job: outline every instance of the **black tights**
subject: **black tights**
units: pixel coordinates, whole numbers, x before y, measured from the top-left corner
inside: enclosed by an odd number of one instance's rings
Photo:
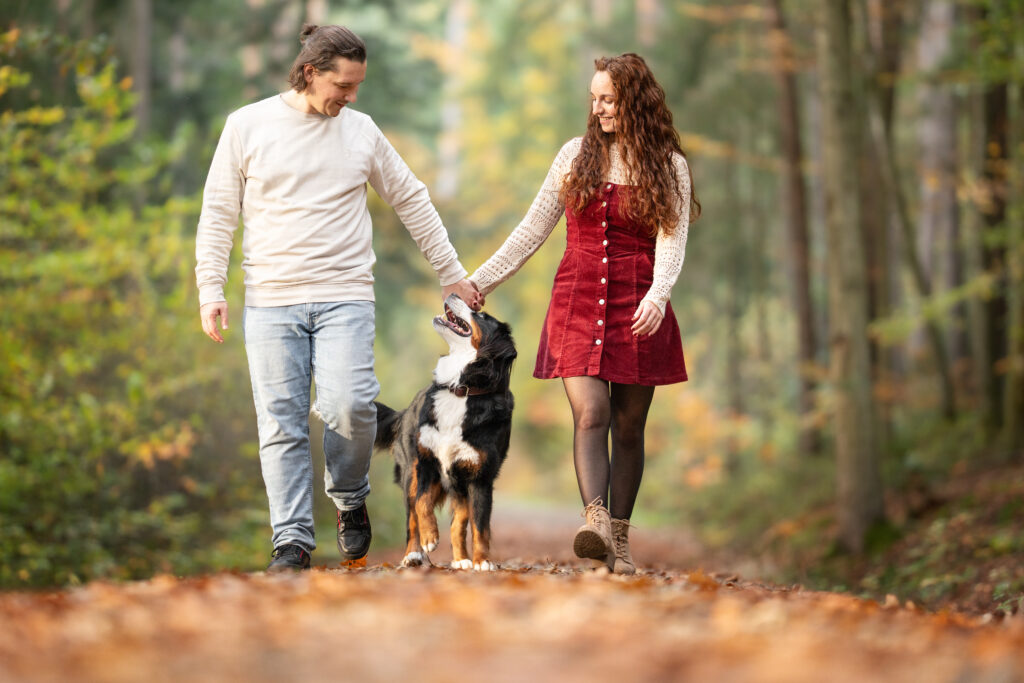
[[[651,386],[615,384],[593,377],[574,377],[562,379],[574,418],[574,464],[583,504],[587,504],[600,497],[608,506],[612,517],[618,519],[630,519],[640,485],[644,467],[644,429],[654,390]],[[611,453],[608,446],[609,431],[611,436]]]

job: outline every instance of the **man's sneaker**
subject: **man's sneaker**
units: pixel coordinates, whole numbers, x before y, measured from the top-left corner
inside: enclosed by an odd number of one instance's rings
[[[290,571],[297,571],[310,568],[310,554],[306,549],[299,545],[293,544],[286,544],[274,549],[272,557],[273,558],[267,569],[267,572],[276,573]]]
[[[361,559],[366,556],[372,539],[371,527],[365,502],[358,508],[346,511],[338,510],[338,522],[337,545],[342,559],[348,561]]]

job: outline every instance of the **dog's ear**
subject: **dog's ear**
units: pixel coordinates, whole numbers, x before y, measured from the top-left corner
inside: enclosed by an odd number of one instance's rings
[[[492,358],[493,378],[496,384],[505,383],[506,385],[509,380],[513,364],[518,355],[513,341],[510,335],[503,335],[499,341],[494,344],[493,350],[494,354]]]
[[[487,350],[484,352],[496,360],[501,359],[506,359],[510,362],[514,360],[517,356],[517,352],[515,344],[511,334],[511,327],[506,323],[498,321],[496,330],[490,335],[486,341]]]
[[[464,369],[462,376],[462,383],[471,387],[491,387],[496,389],[508,383],[513,363],[517,356],[517,352],[511,333],[511,329],[506,323],[493,320],[495,328],[484,335],[484,339],[477,352],[477,358]]]

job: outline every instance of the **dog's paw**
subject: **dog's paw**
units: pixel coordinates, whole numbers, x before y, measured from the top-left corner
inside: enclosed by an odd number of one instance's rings
[[[461,560],[453,560],[450,566],[452,569],[461,570],[467,570],[473,568],[473,564],[471,560],[467,559]]]
[[[487,560],[483,560],[483,561],[473,564],[473,569],[477,571],[493,571],[497,570],[497,565],[494,563]]]
[[[417,552],[411,552],[404,557],[401,564],[404,567],[417,567],[424,564],[424,554]]]
[[[419,537],[419,544],[423,550],[427,553],[433,552],[438,547],[439,537],[433,516],[428,520],[421,520],[421,527]],[[433,524],[429,523],[433,520]]]

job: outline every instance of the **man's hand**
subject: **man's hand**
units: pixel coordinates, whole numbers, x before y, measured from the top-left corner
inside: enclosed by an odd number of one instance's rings
[[[654,334],[659,328],[664,317],[657,305],[650,301],[642,301],[632,318],[634,322],[632,329],[634,336],[649,336]]]
[[[442,298],[446,299],[450,294],[455,293],[461,298],[474,310],[479,311],[485,303],[485,299],[484,295],[480,293],[475,284],[467,278],[458,282],[442,287]]]
[[[224,340],[217,328],[217,319],[221,318],[221,326],[223,330],[228,330],[228,305],[226,301],[207,303],[200,308],[200,314],[203,331],[213,340],[222,344]]]

